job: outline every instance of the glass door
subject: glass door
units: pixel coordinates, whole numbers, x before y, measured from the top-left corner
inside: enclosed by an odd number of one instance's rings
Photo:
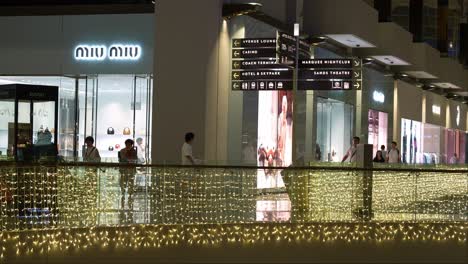
[[[80,160],[85,147],[84,143],[85,137],[92,136],[96,139],[96,121],[97,88],[97,83],[98,81],[96,76],[85,76],[77,79],[78,99],[77,122],[75,130],[76,130],[76,141],[75,143],[77,151],[77,156]]]
[[[138,158],[140,163],[145,163],[149,160],[150,130],[151,126],[150,122],[151,118],[151,80],[146,76],[138,76],[138,75],[134,77],[134,85],[132,105],[133,115],[133,137],[135,140],[135,145],[137,149]]]
[[[336,100],[319,97],[317,99],[317,135],[316,156],[320,157],[320,161],[337,162],[341,161],[342,158],[347,150],[350,146],[353,132],[353,116],[354,106]]]

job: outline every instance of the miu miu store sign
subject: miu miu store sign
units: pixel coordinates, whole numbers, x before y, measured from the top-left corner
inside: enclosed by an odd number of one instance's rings
[[[134,61],[139,59],[142,53],[141,46],[137,45],[114,44],[109,46],[101,45],[78,45],[74,50],[74,57],[76,60],[91,61],[103,61],[107,59],[113,60],[128,61]]]

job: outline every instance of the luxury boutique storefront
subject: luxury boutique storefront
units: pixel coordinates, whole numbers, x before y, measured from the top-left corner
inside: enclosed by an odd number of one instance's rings
[[[0,52],[3,59],[0,63],[0,84],[14,84],[45,85],[58,87],[58,129],[47,124],[38,124],[44,129],[57,131],[57,143],[59,155],[68,160],[81,159],[85,138],[92,135],[95,139],[95,144],[104,160],[117,161],[117,153],[123,146],[126,139],[141,139],[138,148],[140,160],[148,160],[151,154],[151,119],[153,80],[152,76],[153,66],[154,18],[152,14],[140,14],[138,15],[92,15],[13,18],[7,17],[0,18],[0,27],[11,36],[2,42]],[[7,155],[9,147],[7,125],[7,120],[3,117],[0,145],[0,152],[3,157]],[[55,115],[50,110],[36,107],[32,114],[45,120]],[[14,115],[14,109],[7,105],[1,105],[0,110],[1,115]],[[25,19],[30,27],[22,28]]]
[[[151,75],[137,75],[123,74],[117,75],[104,74],[75,77],[45,76],[0,76],[0,84],[21,84],[59,86],[58,117],[58,144],[59,155],[68,159],[82,156],[84,137],[89,136],[94,136],[101,157],[111,160],[115,160],[118,151],[127,138],[137,139],[142,138],[144,146],[143,156],[148,159],[149,153],[148,144],[145,143],[150,141],[149,134],[151,107],[151,88],[152,82]],[[39,116],[47,120],[49,116],[53,119],[53,110],[37,107],[32,115]],[[4,134],[0,143],[1,154],[6,156],[8,145],[7,138]],[[4,114],[15,115],[12,105],[4,105],[0,111]],[[46,129],[53,129],[46,123],[39,125]]]

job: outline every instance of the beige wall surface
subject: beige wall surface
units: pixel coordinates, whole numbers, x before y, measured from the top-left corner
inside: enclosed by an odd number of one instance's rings
[[[155,58],[155,65],[153,121],[153,142],[152,146],[153,162],[158,162],[180,163],[180,150],[184,140],[184,134],[189,131],[194,132],[196,136],[193,148],[195,157],[204,159],[207,152],[205,148],[205,136],[210,134],[206,131],[213,131],[212,119],[216,112],[214,102],[217,97],[217,92],[212,89],[217,89],[218,61],[218,40],[222,23],[222,0],[191,1],[177,0],[158,1],[156,11]],[[207,116],[206,111],[211,111]],[[210,139],[216,141],[215,137]]]
[[[446,113],[448,100],[444,97],[428,91],[423,92],[426,99],[425,110],[425,123],[436,125],[442,127],[446,127],[446,121],[447,115]],[[433,108],[440,108],[440,114],[435,113]]]
[[[398,110],[400,117],[417,121],[422,122],[422,96],[423,94],[422,89],[402,81],[399,80],[397,81],[398,93],[397,101],[398,105]]]
[[[393,130],[393,140],[397,142],[399,146],[401,144],[400,140],[401,136],[401,120],[402,118],[414,120],[419,122],[423,122],[423,116],[422,112],[423,108],[423,94],[421,89],[410,84],[404,82],[400,80],[396,80],[395,83],[394,93],[394,97]]]

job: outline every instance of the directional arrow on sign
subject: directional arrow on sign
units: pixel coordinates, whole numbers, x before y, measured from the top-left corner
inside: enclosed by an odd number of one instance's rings
[[[361,65],[361,60],[357,59],[353,60],[353,66],[356,67],[360,67]]]
[[[356,78],[356,79],[360,78],[361,74],[359,71],[354,71],[354,78]]]
[[[233,89],[238,90],[240,88],[240,84],[237,82],[233,84]]]
[[[233,65],[234,67],[236,69],[240,68],[240,63],[236,61],[236,63],[235,61]]]
[[[235,79],[239,79],[240,75],[239,73],[235,72],[233,74],[233,78]]]
[[[240,40],[235,40],[234,43],[235,48],[236,47],[240,46],[241,43]]]
[[[360,82],[357,82],[353,84],[353,87],[357,90],[359,90],[361,86]]]
[[[234,50],[234,55],[235,57],[239,57],[240,56],[240,52],[236,50],[235,52]]]

